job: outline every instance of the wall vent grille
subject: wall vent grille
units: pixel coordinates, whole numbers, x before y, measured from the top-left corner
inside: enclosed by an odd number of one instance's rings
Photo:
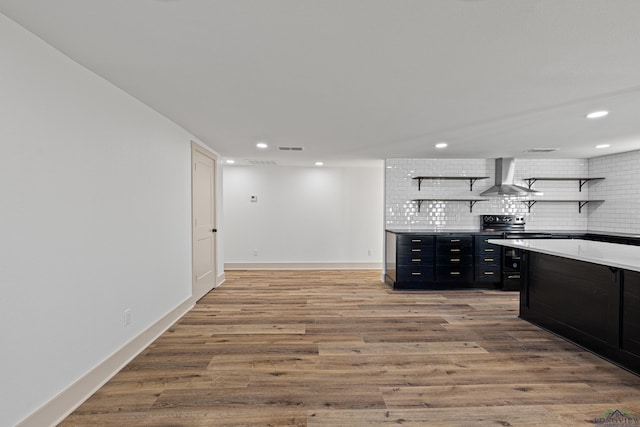
[[[557,151],[559,150],[556,148],[532,148],[527,150],[524,152],[533,153],[545,153]]]
[[[270,160],[249,160],[249,162],[251,165],[262,166],[274,166],[278,164],[274,161]]]
[[[303,147],[293,146],[280,146],[279,145],[278,150],[283,151],[303,151],[304,148]]]

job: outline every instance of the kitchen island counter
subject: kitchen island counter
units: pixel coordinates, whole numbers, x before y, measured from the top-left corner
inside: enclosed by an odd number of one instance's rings
[[[640,246],[627,245],[621,244],[579,239],[490,239],[488,243],[525,250],[568,258],[581,261],[618,268],[640,272]]]
[[[519,249],[522,253],[522,287],[520,293],[520,314],[521,318],[555,333],[635,373],[640,375],[640,246],[578,239],[490,239],[489,243]]]

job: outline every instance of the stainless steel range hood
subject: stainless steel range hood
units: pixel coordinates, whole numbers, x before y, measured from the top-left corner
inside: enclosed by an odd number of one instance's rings
[[[522,186],[514,185],[514,177],[515,165],[514,158],[497,158],[495,164],[495,185],[486,190],[479,195],[484,196],[527,196],[542,195],[542,193]]]

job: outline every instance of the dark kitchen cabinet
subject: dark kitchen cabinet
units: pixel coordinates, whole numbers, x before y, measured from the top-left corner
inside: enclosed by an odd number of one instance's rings
[[[434,236],[426,235],[402,235],[398,237],[397,257],[398,273],[398,281],[408,283],[430,282],[434,280],[434,269],[433,265],[434,253]]]
[[[498,234],[494,235],[478,235],[474,236],[474,280],[478,282],[499,283],[502,279],[502,247],[488,242],[489,239],[502,239],[501,235]]]
[[[436,237],[436,281],[441,282],[447,282],[451,281],[458,282],[468,282],[473,280],[473,237],[470,235],[445,235]]]
[[[387,242],[386,271],[386,279],[393,284],[394,288],[405,288],[418,289],[423,288],[425,283],[430,283],[434,282],[434,253],[435,237],[431,235],[409,234],[399,234],[387,232],[386,235]]]
[[[588,233],[580,237],[588,240],[598,241],[610,243],[623,244],[629,245],[640,246],[640,239],[635,236],[620,236],[600,234]]]
[[[487,243],[488,238],[500,238],[500,234],[492,235],[473,233],[419,233],[386,231],[385,281],[395,289],[450,289],[473,288],[495,288],[501,283],[501,274],[500,247]]]

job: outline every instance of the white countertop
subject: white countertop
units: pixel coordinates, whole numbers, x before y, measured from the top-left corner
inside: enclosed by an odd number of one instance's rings
[[[577,239],[489,239],[489,243],[557,256],[603,265],[636,271],[640,271],[640,246],[629,245]]]

